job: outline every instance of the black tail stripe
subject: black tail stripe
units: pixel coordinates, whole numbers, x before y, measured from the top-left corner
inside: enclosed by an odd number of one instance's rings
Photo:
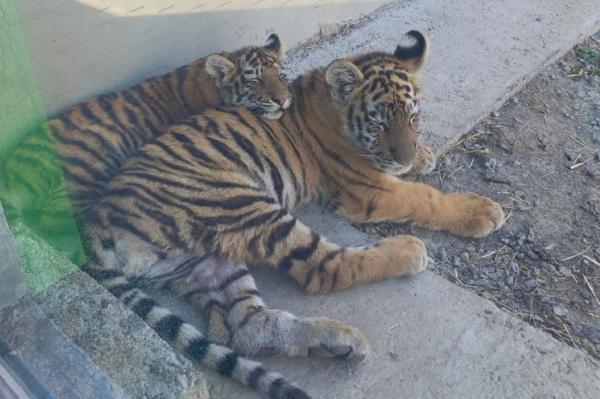
[[[207,339],[203,337],[199,337],[192,340],[186,347],[185,352],[191,358],[197,362],[201,363],[208,352],[210,343]]]
[[[217,366],[217,370],[220,374],[224,376],[231,377],[231,376],[237,365],[239,356],[235,352],[231,352],[226,355],[218,362]]]
[[[268,394],[270,399],[278,399],[283,397],[281,391],[285,384],[285,380],[283,378],[279,378],[272,382],[270,387],[269,388]]]
[[[158,321],[154,327],[159,336],[169,342],[176,339],[179,333],[181,326],[184,322],[181,318],[175,315],[171,314],[162,318]]]
[[[82,269],[96,280],[101,281],[118,277],[124,276],[123,272],[115,269],[98,269],[91,267],[87,265],[83,265]]]
[[[257,389],[260,379],[265,376],[266,372],[264,368],[259,366],[260,367],[257,367],[252,371],[248,377],[247,383],[249,387],[253,389]]]
[[[120,297],[127,292],[128,292],[136,288],[132,283],[126,282],[128,283],[123,283],[109,288],[109,290],[114,296],[118,298]]]
[[[132,309],[138,316],[145,320],[152,309],[157,306],[157,302],[150,298],[142,298],[136,302]]]

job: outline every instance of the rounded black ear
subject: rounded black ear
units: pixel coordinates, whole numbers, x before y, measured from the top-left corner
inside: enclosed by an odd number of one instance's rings
[[[427,56],[428,48],[428,44],[426,39],[420,32],[413,30],[406,33],[402,39],[403,43],[398,45],[393,56],[402,61],[406,69],[410,72],[418,70],[423,64]]]
[[[281,42],[277,34],[273,33],[271,34],[270,34],[265,45],[264,46],[265,49],[272,51],[278,54],[280,54],[281,50]]]

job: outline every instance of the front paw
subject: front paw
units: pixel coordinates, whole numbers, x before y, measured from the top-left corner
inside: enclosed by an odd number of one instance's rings
[[[489,198],[472,193],[465,193],[461,194],[453,194],[455,206],[459,209],[449,210],[457,217],[449,227],[450,231],[456,234],[467,237],[483,237],[500,228],[503,224],[505,220],[504,214],[500,205]]]
[[[416,158],[410,171],[409,170],[409,175],[424,175],[428,174],[434,170],[436,165],[436,159],[435,155],[431,149],[427,146],[421,143],[417,143],[417,153]]]
[[[384,258],[380,261],[388,267],[387,273],[387,277],[400,277],[406,275],[415,274],[424,271],[428,264],[428,259],[427,250],[424,243],[419,238],[409,235],[398,235],[389,237],[381,241],[377,247]]]

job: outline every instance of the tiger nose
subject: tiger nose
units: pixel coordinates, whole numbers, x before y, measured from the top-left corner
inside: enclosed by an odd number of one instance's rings
[[[275,97],[271,100],[279,105],[282,109],[287,109],[291,104],[292,97],[291,94]]]

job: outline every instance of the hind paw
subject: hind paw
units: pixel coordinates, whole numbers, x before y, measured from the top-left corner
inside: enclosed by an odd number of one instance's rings
[[[310,340],[311,342],[309,346],[295,353],[313,357],[332,358],[336,358],[345,360],[360,361],[364,359],[369,352],[369,348],[367,340],[361,332],[355,328],[336,320],[325,318],[304,319],[305,322],[310,323],[313,336]]]

